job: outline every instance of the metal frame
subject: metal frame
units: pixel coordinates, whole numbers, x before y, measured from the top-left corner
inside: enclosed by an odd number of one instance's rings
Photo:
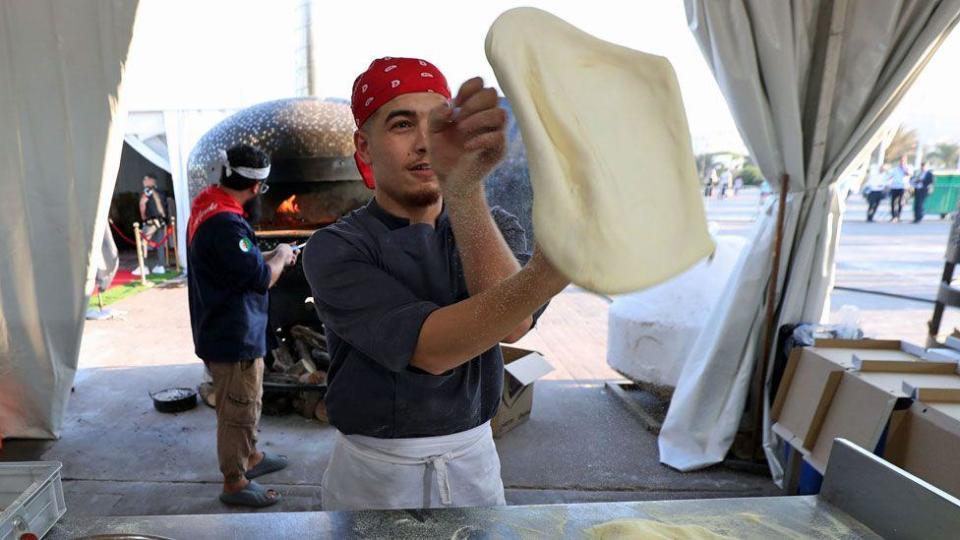
[[[843,439],[835,439],[820,495],[821,499],[835,506],[888,540],[936,539],[956,539],[960,533],[960,500],[917,477]]]

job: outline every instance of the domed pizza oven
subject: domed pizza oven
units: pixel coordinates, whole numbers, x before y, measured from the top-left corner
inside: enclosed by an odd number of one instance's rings
[[[273,249],[280,242],[303,243],[318,229],[335,222],[338,218],[367,203],[373,194],[363,183],[353,159],[353,117],[348,105],[304,97],[277,100],[256,105],[240,111],[220,122],[201,138],[190,154],[187,167],[191,199],[205,187],[218,182],[221,169],[219,151],[241,143],[254,145],[268,153],[271,159],[271,172],[266,181],[270,187],[262,202],[262,218],[254,225],[261,250]],[[271,291],[269,312],[270,348],[274,349],[267,359],[268,365],[313,355],[323,369],[323,355],[317,354],[317,337],[307,348],[294,337],[310,329],[322,335],[322,327],[308,299],[311,295],[300,261],[295,267],[287,270]]]

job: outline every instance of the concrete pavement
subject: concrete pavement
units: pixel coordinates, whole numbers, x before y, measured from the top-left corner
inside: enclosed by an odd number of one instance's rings
[[[852,194],[847,200],[836,264],[835,289],[831,296],[831,316],[835,317],[843,305],[854,305],[860,310],[862,327],[867,335],[874,338],[903,339],[923,345],[927,334],[927,322],[932,314],[933,304],[943,268],[943,257],[952,220],[927,215],[921,223],[913,225],[912,205],[906,205],[899,223],[890,222],[889,201],[884,201],[873,223],[865,221],[866,203],[860,195]],[[724,233],[749,237],[760,208],[759,190],[751,189],[734,198],[705,200],[709,219],[716,222]],[[941,337],[960,325],[960,310],[947,310],[941,330]],[[909,300],[888,296],[883,293],[914,297],[928,301]]]

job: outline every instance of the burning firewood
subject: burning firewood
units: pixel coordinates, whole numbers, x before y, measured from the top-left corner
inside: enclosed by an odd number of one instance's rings
[[[326,373],[318,370],[311,373],[306,373],[300,376],[299,380],[301,384],[306,384],[317,385],[325,383],[326,379]]]

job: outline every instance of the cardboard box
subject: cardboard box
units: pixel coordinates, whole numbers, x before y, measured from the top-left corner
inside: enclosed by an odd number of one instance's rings
[[[960,467],[956,467],[956,458],[960,453],[960,404],[929,404],[914,402],[897,423],[892,423],[887,437],[884,457],[893,464],[904,469],[954,496],[960,496]]]
[[[771,409],[774,432],[795,449],[820,473],[824,472],[834,436],[841,436],[852,440],[871,450],[875,449],[886,426],[897,399],[907,397],[902,391],[903,372],[890,373],[901,369],[924,376],[931,372],[940,373],[955,367],[941,362],[925,362],[919,357],[925,351],[919,346],[897,340],[817,340],[814,346],[793,350]],[[890,386],[896,386],[896,392],[888,391]],[[863,373],[850,374],[861,369]],[[848,381],[847,377],[858,377]]]
[[[806,454],[811,453],[821,426],[845,371],[858,369],[881,372],[904,368],[909,371],[914,364],[925,364],[922,369],[912,368],[916,371],[921,371],[954,369],[941,363],[924,363],[919,356],[924,352],[922,347],[898,340],[827,340],[816,340],[814,347],[799,348],[792,351],[771,410],[774,432],[795,448]]]
[[[499,437],[509,431],[529,418],[532,410],[534,387],[534,382],[553,370],[540,353],[515,347],[501,345],[505,368],[503,392],[499,408],[491,423],[494,437]]]
[[[817,340],[813,348],[817,353],[839,365],[849,368],[854,367],[854,357],[864,360],[895,360],[913,362],[920,361],[925,351],[922,347],[908,342],[897,340],[829,340]]]
[[[960,455],[960,377],[951,354],[932,354],[915,345],[898,341],[852,341],[818,340],[815,346],[793,351],[771,411],[775,432],[800,453],[808,464],[822,475],[825,471],[834,438],[843,437],[869,450],[880,453],[892,463],[955,495],[960,495],[960,468],[955,466],[955,456]]]

